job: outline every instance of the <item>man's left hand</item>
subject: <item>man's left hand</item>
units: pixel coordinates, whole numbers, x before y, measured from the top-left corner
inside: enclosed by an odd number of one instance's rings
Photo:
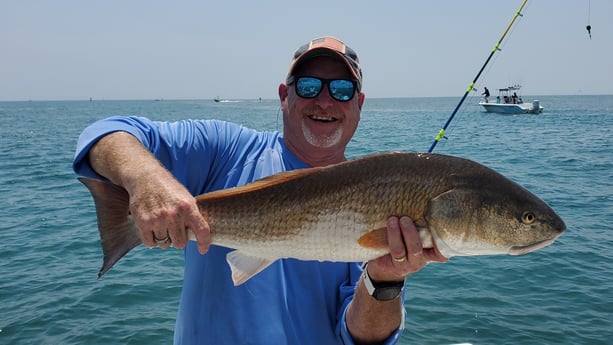
[[[447,260],[438,250],[435,245],[433,248],[423,248],[419,233],[413,221],[408,217],[405,216],[400,218],[396,217],[390,217],[387,221],[387,234],[390,254],[368,262],[368,273],[372,280],[380,282],[389,281],[402,281],[407,276],[420,270],[429,262],[446,262]]]

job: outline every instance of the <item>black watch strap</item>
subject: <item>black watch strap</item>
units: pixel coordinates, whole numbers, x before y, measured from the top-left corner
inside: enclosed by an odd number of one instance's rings
[[[398,297],[402,291],[404,285],[404,281],[394,282],[380,282],[372,281],[368,273],[366,263],[363,266],[363,275],[364,284],[369,294],[377,300],[382,301],[387,301],[392,300]]]

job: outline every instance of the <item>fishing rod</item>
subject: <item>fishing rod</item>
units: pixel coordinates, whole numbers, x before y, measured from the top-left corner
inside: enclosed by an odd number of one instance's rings
[[[435,138],[431,146],[428,151],[430,153],[433,151],[436,145],[444,136],[446,130],[449,125],[455,116],[457,112],[470,92],[474,89],[474,85],[495,53],[500,50],[499,48],[502,42],[517,18],[518,16],[522,16],[521,12],[526,4],[528,0],[524,0],[520,7],[509,24],[497,43],[496,44],[485,62],[473,80],[468,87],[465,93],[450,116],[445,124],[439,132]]]

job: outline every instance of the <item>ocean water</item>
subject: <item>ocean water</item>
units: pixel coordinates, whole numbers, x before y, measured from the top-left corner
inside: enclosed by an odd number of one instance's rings
[[[430,265],[407,280],[406,307],[408,314],[401,344],[613,344],[613,121],[613,96],[540,96],[544,114],[507,116],[485,113],[469,98],[434,151],[471,158],[495,169],[523,185],[548,202],[566,222],[568,230],[554,245],[524,256],[492,256],[452,258],[449,263]],[[278,100],[219,102],[209,100],[93,101],[0,102],[0,237],[3,243],[0,253],[0,344],[171,344],[182,279],[182,252],[174,250],[136,248],[100,281],[95,278],[102,261],[93,204],[89,194],[70,169],[77,136],[91,121],[112,115],[141,115],[156,119],[217,118],[238,122],[261,130],[281,129]],[[408,98],[400,99],[366,99],[361,125],[349,148],[350,157],[385,151],[426,151],[460,98]]]

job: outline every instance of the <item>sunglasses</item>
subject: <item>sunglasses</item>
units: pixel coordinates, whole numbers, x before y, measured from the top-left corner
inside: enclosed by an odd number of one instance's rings
[[[340,79],[325,79],[307,76],[299,77],[290,76],[287,82],[290,84],[295,81],[295,87],[296,93],[299,97],[307,99],[315,98],[321,93],[324,84],[327,86],[330,96],[337,101],[344,102],[350,101],[354,95],[358,84],[354,80]]]

